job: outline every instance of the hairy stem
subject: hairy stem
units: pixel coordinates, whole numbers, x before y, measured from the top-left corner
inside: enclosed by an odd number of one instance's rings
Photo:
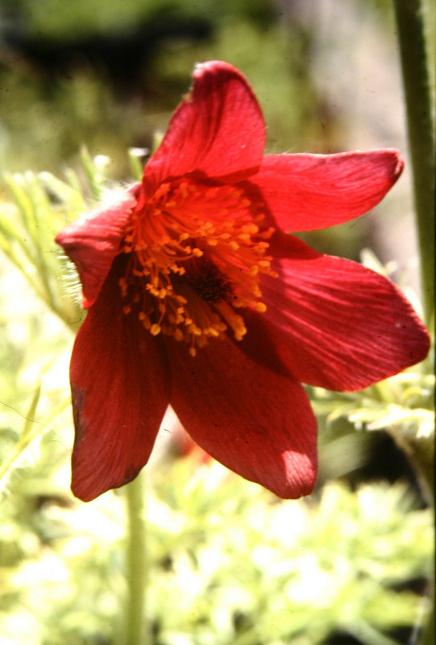
[[[126,619],[124,645],[148,645],[149,641],[146,628],[145,611],[145,597],[147,581],[146,549],[144,495],[143,484],[143,475],[140,475],[126,487],[126,493],[128,529],[126,563],[127,593]]]
[[[414,196],[421,265],[421,274],[425,316],[428,324],[432,321],[434,306],[434,240],[435,234],[434,193],[435,171],[434,146],[434,137],[432,119],[432,104],[425,35],[425,26],[422,0],[394,0],[406,107],[408,136],[412,163]]]
[[[420,257],[423,296],[426,319],[429,325],[434,315],[434,243],[435,227],[434,198],[435,176],[434,141],[432,118],[432,105],[425,36],[425,24],[422,0],[394,0],[406,106],[408,136],[412,162],[414,195]],[[428,490],[432,490],[433,452],[431,442],[416,441],[409,448],[409,457],[419,472],[420,481],[426,480]]]
[[[434,324],[434,269],[435,253],[434,249],[435,227],[435,164],[434,135],[432,119],[432,99],[427,55],[424,8],[422,0],[394,0],[406,109],[409,145],[412,163],[414,196],[417,232],[420,255],[421,280],[425,317],[428,325]],[[434,451],[431,439],[424,442],[417,440],[409,447],[409,457],[416,470],[428,502],[432,504]],[[434,607],[432,608],[420,640],[423,645],[429,645],[434,642]]]

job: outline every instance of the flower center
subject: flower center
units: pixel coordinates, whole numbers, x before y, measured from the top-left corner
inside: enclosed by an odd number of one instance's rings
[[[271,258],[267,253],[272,230],[265,227],[263,214],[256,203],[250,199],[240,187],[207,185],[184,179],[161,184],[152,197],[144,203],[139,202],[132,215],[123,244],[123,251],[129,256],[126,273],[119,281],[122,296],[125,301],[124,314],[135,313],[152,335],[164,334],[188,343],[192,355],[211,338],[219,337],[229,329],[237,340],[241,340],[246,332],[244,321],[238,310],[246,308],[260,312],[266,311],[259,285],[260,274],[276,275],[271,268]]]

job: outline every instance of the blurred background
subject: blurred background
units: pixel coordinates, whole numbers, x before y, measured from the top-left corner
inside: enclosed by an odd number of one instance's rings
[[[0,172],[7,173],[0,182],[1,229],[0,291],[0,645],[109,644],[123,642],[126,512],[122,491],[112,492],[87,505],[76,501],[69,491],[69,459],[73,436],[68,390],[68,362],[73,340],[71,329],[81,314],[62,277],[52,272],[38,287],[43,271],[58,262],[52,236],[64,223],[96,201],[100,188],[130,179],[135,169],[129,147],[144,160],[189,84],[194,63],[221,58],[240,68],[248,78],[263,109],[267,125],[268,151],[331,153],[351,149],[396,147],[408,160],[401,83],[392,7],[390,0],[112,0],[0,0]],[[180,438],[175,419],[166,420],[146,486],[148,567],[147,611],[154,645],[311,645],[316,643],[386,645],[417,642],[425,612],[432,545],[432,518],[409,463],[387,431],[391,424],[376,407],[385,392],[424,411],[429,391],[410,374],[386,390],[372,390],[362,399],[311,391],[320,420],[320,478],[317,490],[309,499],[286,503],[223,470]],[[365,247],[363,261],[399,281],[419,309],[417,260],[408,168],[382,206],[358,221],[304,237],[319,250],[360,260]],[[23,212],[34,220],[35,236],[24,226],[15,241],[10,228]],[[425,434],[418,415],[408,417],[408,430]],[[434,32],[428,39],[434,53]],[[23,255],[13,255],[21,243]]]

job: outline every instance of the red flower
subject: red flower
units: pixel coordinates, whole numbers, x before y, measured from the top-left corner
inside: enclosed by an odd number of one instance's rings
[[[212,456],[247,479],[258,482],[283,498],[294,498],[311,492],[316,475],[316,422],[301,382],[338,390],[358,390],[424,359],[430,345],[427,332],[402,294],[391,282],[354,262],[317,253],[300,240],[283,232],[319,229],[353,219],[375,206],[400,176],[403,164],[396,150],[382,150],[331,155],[289,154],[263,155],[265,128],[260,108],[244,77],[233,67],[220,61],[202,64],[195,69],[193,87],[176,110],[162,143],[145,167],[143,181],[132,186],[118,202],[63,230],[56,239],[78,268],[88,315],[75,341],[70,372],[76,433],[73,455],[73,493],[88,501],[110,488],[121,486],[133,478],[148,460],[165,409],[170,403],[194,440]]]

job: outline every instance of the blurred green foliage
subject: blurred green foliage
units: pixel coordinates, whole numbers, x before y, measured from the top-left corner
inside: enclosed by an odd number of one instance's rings
[[[30,33],[35,33],[43,37],[50,37],[54,39],[72,39],[90,34],[106,33],[111,30],[119,31],[136,27],[138,23],[150,21],[156,16],[164,20],[203,16],[208,16],[215,24],[241,18],[262,26],[272,22],[277,12],[276,4],[270,0],[223,0],[219,3],[209,0],[118,0],[110,2],[106,0],[95,0],[91,3],[87,0],[77,0],[73,3],[64,4],[56,0],[40,0],[36,3],[31,0],[4,0],[4,5],[24,17]]]
[[[96,52],[73,55],[74,72],[51,76],[48,83],[41,74],[41,69],[26,57],[27,42],[5,54],[6,66],[1,75],[3,88],[0,110],[0,129],[3,133],[3,144],[0,148],[0,158],[7,168],[20,170],[24,167],[55,169],[59,159],[67,160],[77,152],[77,142],[86,141],[90,148],[110,154],[118,164],[123,164],[122,150],[129,146],[149,144],[154,130],[165,128],[168,117],[187,85],[187,75],[197,61],[218,58],[229,60],[245,72],[255,88],[266,115],[270,148],[278,150],[294,148],[296,140],[317,151],[330,147],[328,131],[310,76],[306,52],[310,46],[308,33],[296,29],[290,39],[279,21],[279,15],[273,4],[264,0],[215,3],[208,0],[187,2],[177,0],[142,2],[138,0],[93,3],[83,0],[62,5],[58,0],[22,1],[12,4],[25,25],[23,33],[36,48],[35,43],[52,43],[55,36],[65,46],[76,37],[90,35],[89,47],[100,46],[92,43],[92,37],[117,38],[120,33],[142,38],[138,24],[150,25],[151,50],[145,49],[135,62],[137,80],[133,93],[113,92],[106,86],[111,60],[104,68],[102,59],[92,66],[92,58]],[[155,35],[162,28],[153,25],[157,15],[159,21],[189,19],[194,16],[210,26],[210,38],[197,40],[188,33]],[[52,59],[66,54],[57,48],[48,51]],[[44,161],[38,156],[41,144],[44,148]],[[126,77],[133,71],[126,69]]]
[[[266,116],[269,150],[329,152],[345,148],[348,127],[315,82],[314,35],[304,16],[303,4],[265,0],[185,0],[75,0],[3,0],[0,10],[0,165],[3,172],[0,184],[0,534],[0,645],[98,645],[121,643],[126,583],[125,571],[126,513],[122,491],[111,492],[85,506],[69,494],[69,463],[73,434],[69,403],[68,364],[74,332],[82,320],[77,276],[53,242],[54,233],[119,190],[121,179],[140,173],[141,159],[124,151],[130,146],[152,147],[155,134],[165,129],[170,113],[186,89],[191,68],[200,60],[222,58],[241,68],[251,81]],[[409,483],[360,483],[357,475],[370,463],[376,431],[388,429],[396,439],[425,443],[431,436],[432,378],[419,366],[364,392],[346,395],[314,389],[310,392],[320,425],[320,484],[318,490],[306,500],[283,502],[212,463],[200,464],[195,454],[183,461],[162,457],[149,469],[146,498],[148,579],[146,606],[155,645],[336,645],[337,641],[370,645],[404,643],[425,622],[433,534],[431,513]],[[19,40],[60,46],[144,32],[150,34],[150,45],[137,60],[130,86],[111,83],[110,64],[96,63],[77,52],[70,68],[48,74],[1,33],[10,22]],[[367,241],[371,217],[309,237],[320,250],[355,257]],[[389,24],[389,1],[353,4],[377,15],[377,20]],[[204,36],[196,38],[173,25],[206,24]],[[83,149],[78,162],[78,149],[83,142],[100,155],[93,158]],[[377,270],[386,271],[368,252],[363,259]],[[304,17],[286,13],[299,7]]]
[[[416,510],[413,498],[403,485],[390,486],[379,484],[362,487],[354,494],[341,484],[328,484],[318,500],[283,502],[229,473],[218,464],[199,465],[192,457],[169,465],[161,463],[152,470],[147,495],[148,592],[147,609],[156,645],[230,645],[285,644],[314,645],[325,642],[337,629],[369,645],[391,645],[397,641],[385,633],[396,627],[412,625],[427,608],[421,596],[404,588],[404,580],[423,578],[427,573],[433,538],[431,512]],[[8,562],[3,561],[0,628],[6,643],[44,643],[68,645],[117,642],[125,586],[122,562],[124,510],[121,496],[113,492],[86,506],[63,498],[45,498],[35,508],[35,498],[15,484],[4,504],[1,538],[4,555],[9,552]],[[31,507],[25,510],[26,526],[22,527],[24,509],[12,503],[18,494]]]

